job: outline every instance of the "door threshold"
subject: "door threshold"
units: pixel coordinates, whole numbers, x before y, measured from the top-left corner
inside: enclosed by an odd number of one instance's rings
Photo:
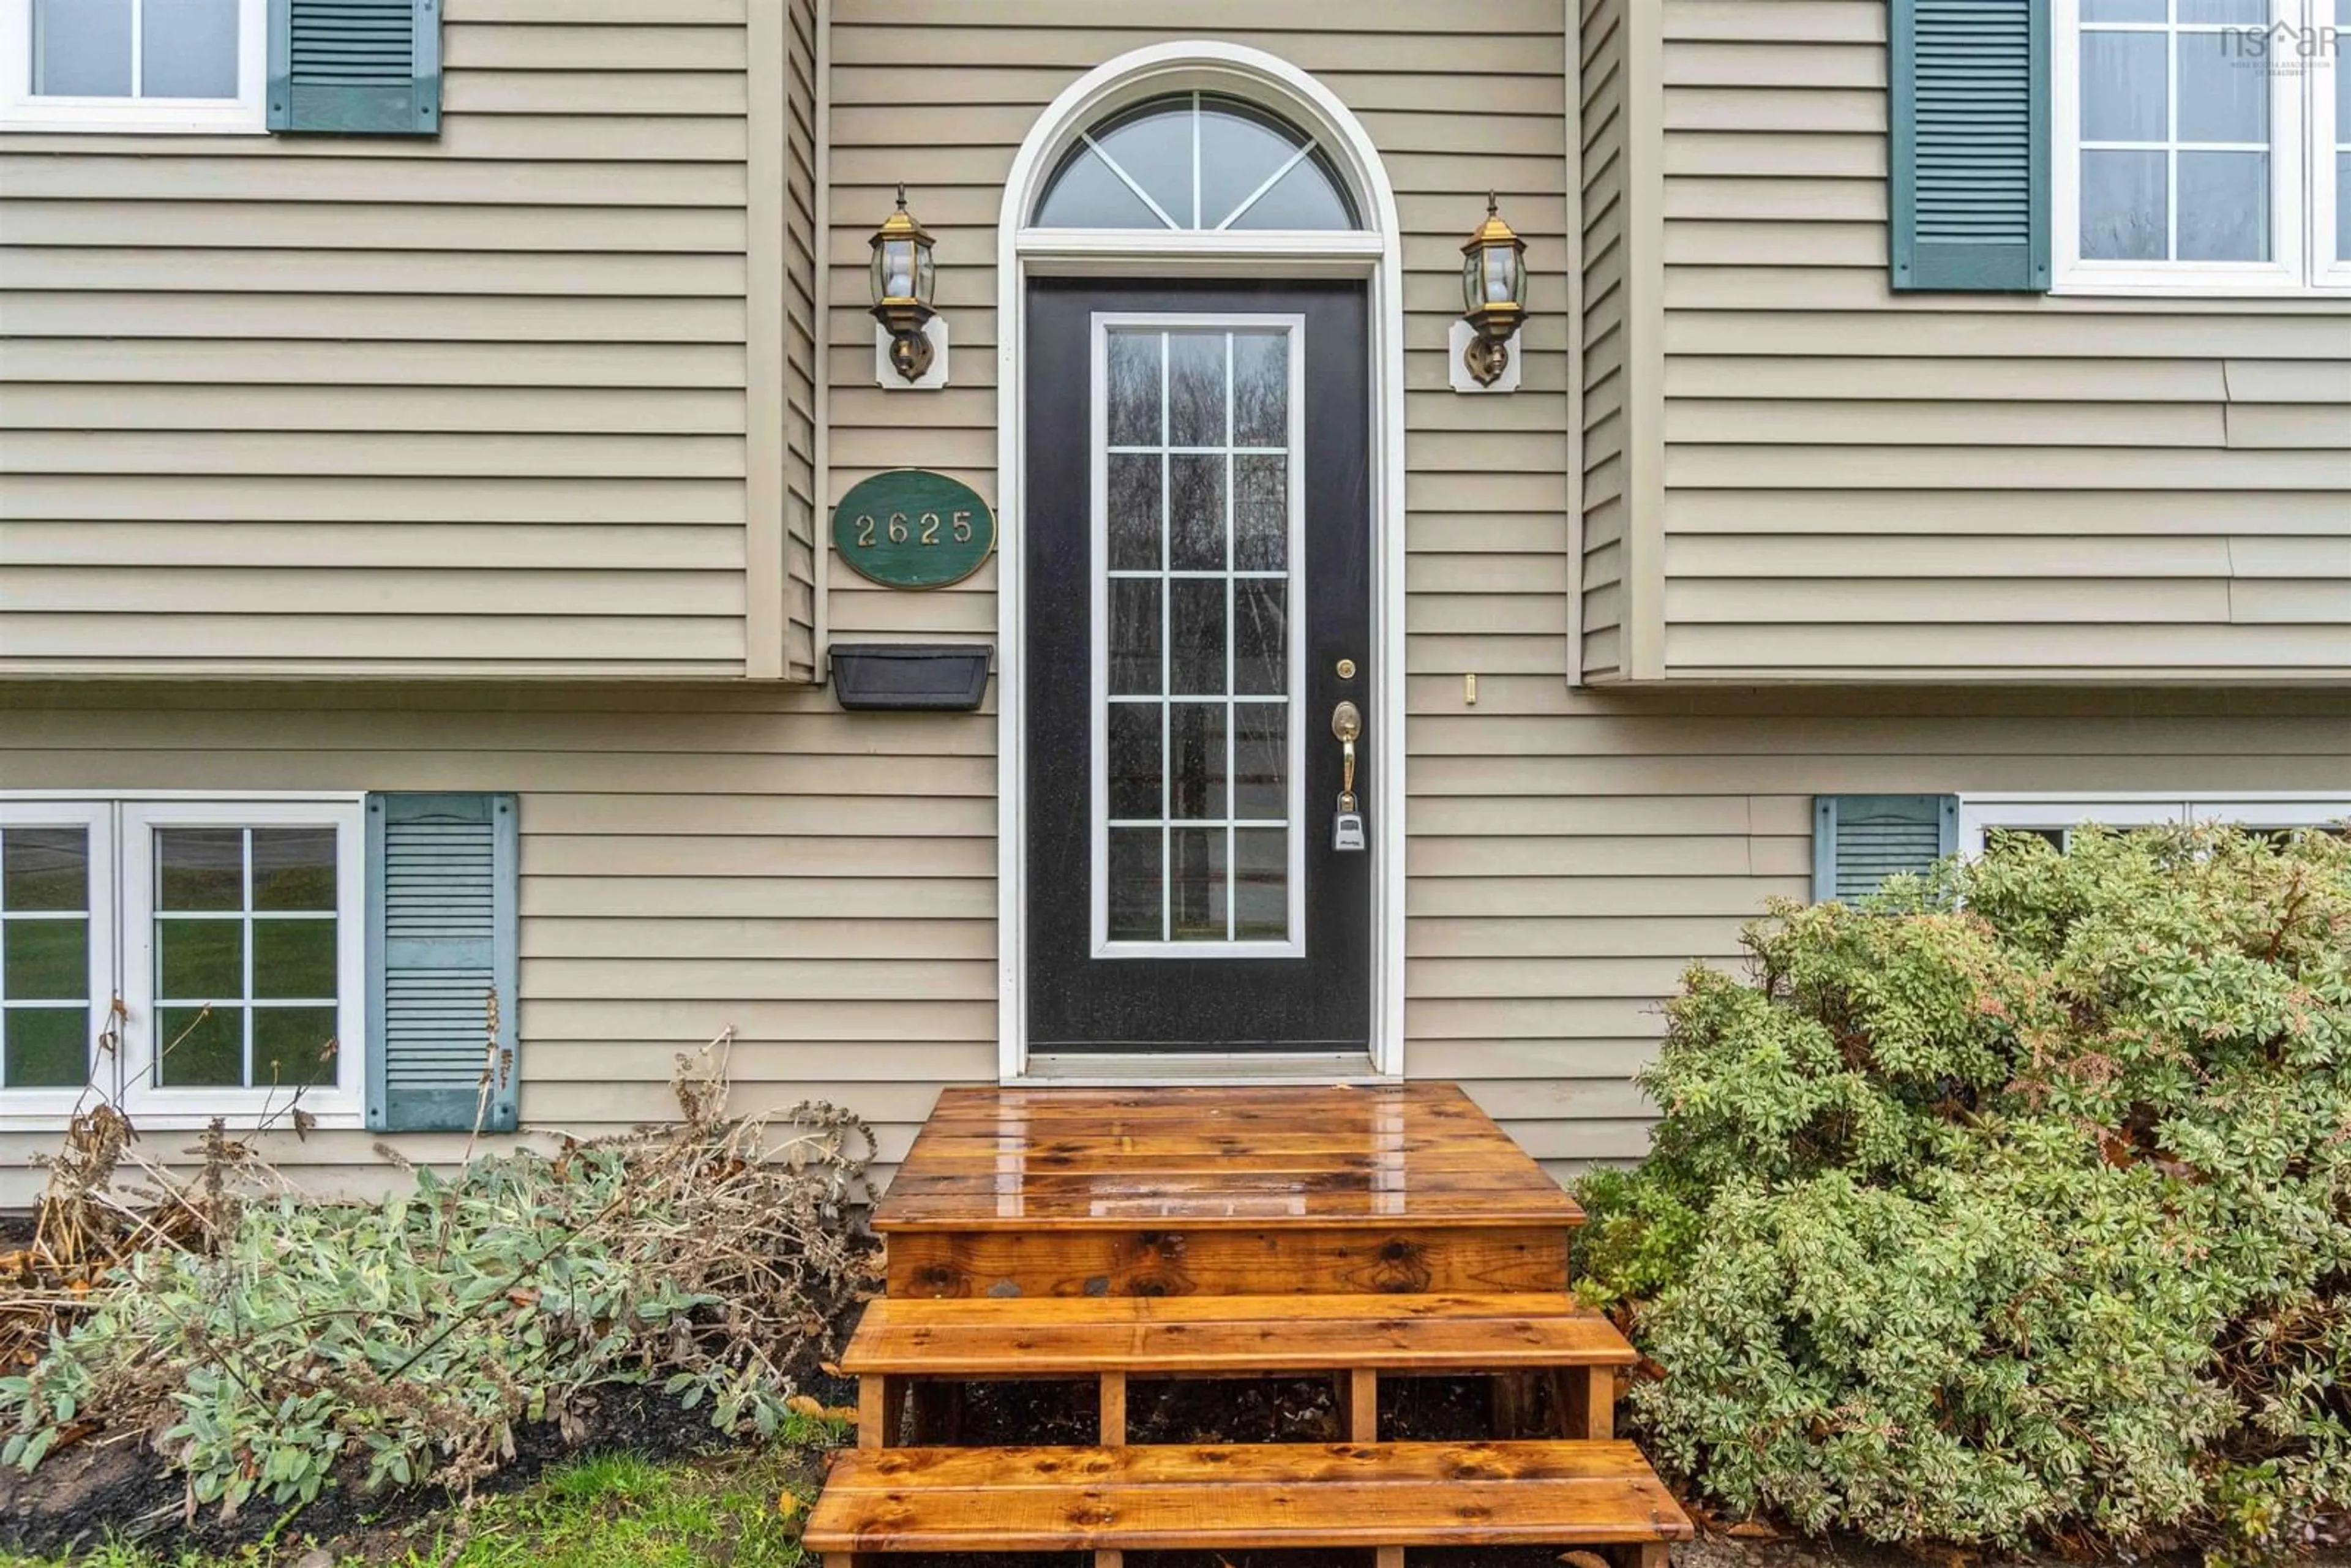
[[[1109,1087],[1141,1084],[1175,1087],[1243,1084],[1286,1084],[1380,1083],[1393,1081],[1394,1075],[1381,1073],[1364,1052],[1092,1052],[1031,1056],[1026,1071],[1003,1080],[1008,1086]]]

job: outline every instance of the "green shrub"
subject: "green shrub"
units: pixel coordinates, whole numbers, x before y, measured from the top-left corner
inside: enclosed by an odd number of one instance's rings
[[[83,1311],[54,1330],[47,1354],[25,1375],[0,1377],[0,1461],[34,1469],[57,1444],[101,1433],[146,1434],[188,1480],[191,1501],[234,1511],[256,1495],[281,1505],[310,1500],[340,1475],[369,1487],[431,1481],[464,1490],[513,1455],[518,1424],[551,1420],[575,1433],[601,1388],[655,1381],[691,1407],[707,1403],[716,1428],[773,1436],[784,1424],[795,1369],[871,1282],[874,1257],[848,1216],[872,1151],[871,1134],[852,1115],[803,1105],[775,1127],[723,1118],[724,1082],[681,1080],[687,1117],[673,1127],[546,1155],[524,1151],[474,1161],[449,1178],[418,1170],[413,1186],[373,1205],[321,1203],[285,1194],[206,1207],[214,1218],[197,1245],[153,1244],[109,1270]]]
[[[1644,1082],[1664,1112],[1652,1156],[1639,1170],[1587,1178],[1583,1290],[1631,1307],[1636,1342],[1665,1375],[1634,1389],[1632,1416],[1667,1461],[1734,1511],[1776,1511],[1803,1529],[2012,1545],[2031,1538],[2189,1536],[2237,1558],[2297,1544],[2320,1512],[2351,1505],[2351,844],[2314,831],[2290,839],[2201,829],[2076,835],[2063,855],[2037,838],[2002,839],[1984,859],[1901,882],[1865,907],[1782,905],[1749,930],[1750,980],[1695,967],[1669,1009],[1668,1038]]]

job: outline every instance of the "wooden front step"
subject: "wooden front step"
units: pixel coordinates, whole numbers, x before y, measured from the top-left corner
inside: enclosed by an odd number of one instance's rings
[[[1631,1444],[1608,1441],[1463,1444],[855,1450],[841,1454],[804,1536],[809,1549],[823,1552],[1072,1551],[1531,1545],[1561,1546],[1653,1543],[1689,1538],[1692,1525]]]
[[[947,1301],[887,1299],[871,1303],[841,1362],[847,1373],[980,1378],[1087,1375],[1119,1370],[1135,1376],[1244,1375],[1367,1368],[1434,1373],[1631,1365],[1636,1354],[1612,1322],[1562,1293],[1492,1295],[1124,1298]]]
[[[897,1440],[910,1414],[917,1417],[916,1442],[940,1440],[908,1402],[919,1381],[1087,1377],[1099,1381],[1101,1443],[1124,1443],[1128,1380],[1334,1374],[1344,1435],[1362,1444],[1376,1440],[1380,1376],[1472,1373],[1498,1375],[1495,1437],[1610,1437],[1615,1367],[1633,1364],[1636,1354],[1612,1322],[1561,1294],[1499,1295],[1118,1298],[953,1301],[883,1300],[870,1304],[841,1363],[861,1379],[861,1446],[877,1448]],[[1550,1383],[1552,1420],[1534,1425],[1534,1381]]]

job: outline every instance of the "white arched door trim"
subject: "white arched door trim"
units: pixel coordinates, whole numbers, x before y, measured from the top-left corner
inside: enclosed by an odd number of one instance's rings
[[[1405,720],[1404,380],[1401,240],[1393,190],[1373,140],[1352,111],[1311,75],[1266,51],[1215,40],[1189,40],[1141,47],[1094,68],[1059,95],[1029,130],[1007,179],[998,229],[998,650],[999,1070],[1006,1082],[1028,1077],[1026,815],[1027,791],[1021,654],[1025,621],[1023,548],[1026,281],[1035,276],[1193,277],[1353,277],[1367,279],[1370,324],[1373,612],[1376,665],[1371,673],[1372,799],[1381,805],[1374,837],[1372,1055],[1364,1071],[1395,1077],[1404,1068]],[[1043,229],[1027,226],[1045,182],[1079,134],[1104,116],[1146,98],[1188,89],[1215,90],[1259,104],[1297,123],[1331,156],[1369,227],[1352,231],[1166,231]],[[1329,1078],[1331,1069],[1299,1063],[1300,1075]]]

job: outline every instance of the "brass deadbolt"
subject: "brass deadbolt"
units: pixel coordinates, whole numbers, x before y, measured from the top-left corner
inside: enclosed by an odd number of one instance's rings
[[[1352,680],[1357,672],[1354,661],[1349,658],[1343,658],[1337,662],[1336,672],[1338,677],[1343,680]]]

